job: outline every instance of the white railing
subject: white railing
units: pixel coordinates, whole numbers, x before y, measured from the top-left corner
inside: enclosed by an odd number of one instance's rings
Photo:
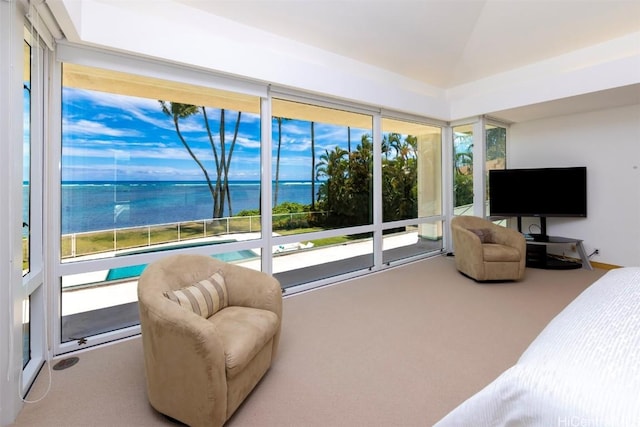
[[[138,226],[117,228],[74,233],[67,234],[62,236],[63,240],[70,239],[70,253],[63,258],[72,258],[105,252],[116,251],[125,249],[144,248],[166,243],[175,243],[236,233],[251,233],[259,230],[261,215],[239,216],[217,218],[213,218]],[[78,240],[91,235],[102,234],[112,234],[113,243],[112,247],[90,252],[85,251],[78,253]],[[143,230],[146,234],[146,243],[136,242],[136,246],[118,247],[118,234]],[[299,218],[314,214],[325,214],[325,212],[316,212],[272,214],[273,221],[280,221],[284,218],[290,223]],[[170,229],[175,229],[175,238],[162,241],[153,241],[154,233],[165,232]],[[183,238],[183,230],[188,226],[190,230],[201,225],[203,232],[197,233],[190,232]],[[239,224],[248,221],[248,224],[234,227],[233,221]],[[222,231],[212,231],[218,229],[222,226]]]

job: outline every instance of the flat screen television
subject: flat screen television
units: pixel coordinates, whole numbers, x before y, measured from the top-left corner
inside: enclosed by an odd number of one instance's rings
[[[546,217],[587,217],[587,172],[586,167],[556,167],[550,168],[512,169],[494,170],[489,170],[489,208],[491,216],[530,217],[540,217],[541,233],[532,237],[539,240],[548,240],[546,229]]]

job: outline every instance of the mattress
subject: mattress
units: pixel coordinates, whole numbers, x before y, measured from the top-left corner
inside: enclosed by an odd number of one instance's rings
[[[610,271],[585,290],[551,321],[521,356],[516,364],[479,392],[468,399],[437,423],[436,427],[484,426],[534,426],[627,427],[640,426],[640,267],[628,267]]]

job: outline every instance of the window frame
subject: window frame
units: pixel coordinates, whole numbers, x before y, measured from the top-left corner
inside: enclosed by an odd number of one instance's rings
[[[306,103],[321,107],[334,108],[372,116],[373,148],[373,224],[348,227],[305,234],[305,239],[325,238],[348,234],[372,233],[373,239],[373,265],[368,269],[331,277],[296,286],[290,293],[296,293],[434,255],[430,253],[383,264],[382,249],[383,231],[390,227],[445,222],[448,206],[446,173],[442,172],[441,183],[442,211],[440,215],[423,218],[410,219],[386,224],[382,223],[381,165],[382,117],[408,121],[441,128],[441,155],[442,171],[446,171],[446,138],[450,133],[447,123],[423,117],[343,101],[230,77],[174,64],[78,46],[62,42],[57,47],[55,63],[51,70],[54,84],[51,91],[53,98],[51,110],[51,142],[45,149],[45,169],[50,172],[45,186],[48,197],[44,218],[46,222],[45,241],[49,242],[46,261],[50,267],[46,273],[46,280],[52,287],[53,353],[58,355],[136,335],[141,331],[139,325],[88,337],[84,340],[61,343],[62,327],[60,281],[63,276],[136,264],[150,263],[168,253],[143,253],[121,257],[66,263],[60,262],[61,202],[60,182],[62,111],[62,64],[66,62],[184,83],[216,88],[260,97],[261,113],[262,168],[261,175],[262,182],[270,183],[272,178],[272,144],[271,103],[274,98]],[[262,237],[258,240],[225,244],[225,248],[215,249],[220,252],[258,248],[262,250],[261,267],[264,272],[272,274],[273,257],[271,251],[272,245],[292,243],[299,240],[299,236],[284,236],[275,239],[270,233],[262,233]],[[261,185],[261,212],[269,212],[272,202],[271,185]],[[211,247],[193,247],[174,251],[184,253],[213,254]],[[272,230],[272,220],[270,215],[262,215],[262,230]],[[443,242],[448,234],[443,231]]]

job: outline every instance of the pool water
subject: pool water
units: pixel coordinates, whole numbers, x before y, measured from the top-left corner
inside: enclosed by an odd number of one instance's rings
[[[120,280],[139,277],[148,264],[141,264],[139,265],[135,265],[110,269],[105,280],[105,281]],[[257,257],[256,253],[250,250],[241,250],[237,251],[212,255],[212,257],[225,262],[231,262],[245,260]]]

